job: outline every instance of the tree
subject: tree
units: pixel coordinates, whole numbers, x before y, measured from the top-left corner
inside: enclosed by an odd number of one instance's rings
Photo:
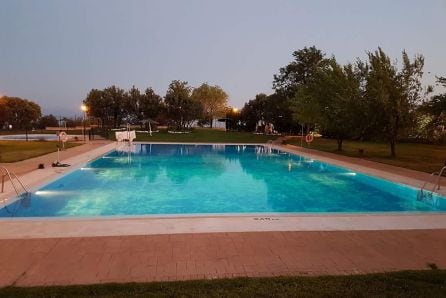
[[[145,91],[143,98],[142,96],[141,106],[141,110],[145,119],[149,119],[147,118],[153,119],[157,118],[161,111],[163,110],[162,97],[155,93],[153,89],[149,87]]]
[[[6,97],[0,97],[0,128],[4,127],[7,123],[7,119],[8,119],[10,113],[9,110],[7,103]]]
[[[108,123],[109,117],[109,110],[105,101],[104,94],[105,93],[101,90],[96,89],[92,89],[88,94],[86,98],[83,102],[88,108],[88,115],[94,117],[101,119],[101,123],[102,127]]]
[[[297,122],[294,121],[293,116],[293,112],[291,108],[291,100],[287,98],[283,95],[278,93],[273,93],[267,97],[265,104],[265,110],[264,115],[266,121],[272,123],[277,131],[282,132],[286,132],[290,133],[299,131],[300,127]]]
[[[154,92],[152,88],[147,88],[143,94],[134,86],[126,93],[127,99],[124,108],[126,116],[127,121],[131,123],[137,123],[142,126],[145,120],[156,118],[160,112],[162,105],[162,98]]]
[[[311,92],[307,87],[309,86],[301,86],[296,92],[294,98],[291,99],[291,109],[293,112],[292,116],[295,122],[299,123],[301,125],[302,129],[306,128],[307,132],[314,127],[316,123],[320,121],[320,112],[321,108],[318,101],[312,98]]]
[[[208,122],[211,128],[213,127],[213,119],[217,117],[221,117],[225,115],[226,108],[227,106],[228,96],[222,88],[218,86],[211,86],[204,82],[202,85],[194,89],[192,93],[192,98],[197,101],[200,102],[203,108],[203,116],[204,120]]]
[[[246,103],[241,111],[240,117],[245,126],[246,130],[250,131],[254,131],[257,127],[257,123],[260,121],[265,121],[265,115],[267,96],[266,94],[261,93],[256,95],[255,99],[250,100]]]
[[[446,93],[442,93],[433,96],[428,100],[421,105],[418,110],[421,115],[421,131],[424,130],[426,137],[432,140],[439,142],[446,141],[445,134],[441,132],[445,129],[438,129],[441,127],[446,127]],[[446,88],[446,78],[442,77],[437,77],[437,83],[441,85]]]
[[[139,89],[134,86],[132,86],[132,88],[125,94],[126,98],[125,102],[124,103],[125,118],[127,122],[132,123],[137,123],[141,124],[141,123],[144,118],[141,106],[142,98],[143,97]]]
[[[32,128],[32,127],[41,116],[41,109],[39,105],[29,100],[16,97],[9,97],[5,96],[1,98],[0,107],[0,113],[4,118],[3,122],[6,123],[16,129],[24,129],[26,133],[26,140],[28,140],[27,136],[28,130]]]
[[[280,74],[274,75],[273,88],[279,93],[284,95],[289,98],[293,98],[298,90],[299,87],[308,83],[312,80],[316,71],[327,63],[327,59],[325,58],[325,54],[314,46],[311,47],[304,47],[303,49],[293,52],[294,61],[290,62],[287,66],[280,68],[279,73]]]
[[[396,143],[401,134],[413,123],[413,118],[416,104],[420,102],[422,94],[421,79],[423,73],[424,59],[422,55],[416,55],[412,62],[405,51],[402,52],[402,69],[399,71],[396,65],[391,63],[390,59],[380,47],[374,52],[369,52],[368,55],[369,68],[366,74],[366,97],[369,120],[373,125],[377,131],[381,132],[390,145],[390,152],[391,157],[396,157]]]
[[[316,124],[319,108],[316,104],[316,101],[312,100],[306,92],[305,88],[314,80],[315,75],[318,71],[326,66],[329,60],[325,58],[325,54],[314,46],[311,47],[306,47],[293,53],[294,61],[290,62],[287,66],[280,68],[279,74],[274,75],[273,87],[276,91],[276,93],[287,98],[291,117],[294,122],[294,127],[299,126],[306,126],[308,130]]]
[[[113,86],[104,89],[103,94],[106,106],[106,108],[111,116],[112,120],[112,124],[114,128],[120,127],[120,126],[125,115],[124,108],[126,98],[124,90],[113,85]]]
[[[341,151],[344,138],[353,137],[357,130],[358,124],[355,120],[355,115],[359,112],[358,105],[360,96],[359,79],[351,64],[349,64],[343,67],[337,63],[333,56],[324,68],[318,70],[314,74],[314,79],[301,89],[304,94],[297,95],[295,110],[298,114],[298,118],[311,122],[317,122],[321,127],[325,134],[336,138],[338,146],[337,150]]]
[[[126,95],[124,90],[113,85],[102,90],[92,89],[87,96],[83,103],[88,106],[88,115],[95,117],[100,118],[103,125],[106,124],[111,124],[115,128],[120,126],[122,122],[126,115],[124,108],[126,101]]]
[[[43,116],[38,120],[37,127],[40,129],[44,129],[47,127],[58,127],[59,125],[59,123],[57,119],[54,115],[50,114],[50,115]]]
[[[248,101],[244,106],[240,114],[240,119],[244,124],[247,131],[252,131],[256,128],[258,121],[264,121],[273,124],[276,130],[280,132],[284,132],[297,131],[299,127],[293,119],[292,114],[293,113],[291,109],[290,102],[286,97],[281,94],[276,93],[268,95],[262,93],[256,95],[255,99]]]
[[[183,81],[175,80],[170,83],[170,84],[165,97],[165,102],[167,114],[170,118],[174,124],[176,129],[182,130],[191,124],[195,120],[201,118],[202,114],[202,107],[201,103],[191,97],[191,87],[189,87],[187,82]]]

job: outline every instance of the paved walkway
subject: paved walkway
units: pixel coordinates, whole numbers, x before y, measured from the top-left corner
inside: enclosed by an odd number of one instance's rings
[[[81,238],[0,240],[0,285],[30,286],[41,285],[60,285],[114,282],[135,282],[232,277],[239,276],[313,275],[320,274],[345,274],[412,269],[428,269],[427,263],[434,263],[441,268],[446,268],[446,230],[417,230],[415,231],[360,231],[330,232],[281,232],[192,234]]]
[[[42,163],[48,168],[57,158],[57,153],[53,152],[40,156],[21,161],[16,162],[12,163],[0,163],[0,166],[4,166],[14,173],[19,176],[36,170],[39,164]],[[66,149],[65,151],[61,151],[60,155],[62,162],[66,159],[73,157],[92,150],[100,147],[106,144],[110,143],[110,141],[104,140],[93,140],[79,146],[74,147]]]

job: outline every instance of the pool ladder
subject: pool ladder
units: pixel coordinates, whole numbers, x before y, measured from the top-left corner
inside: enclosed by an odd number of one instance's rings
[[[2,178],[1,179],[1,193],[5,192],[4,191],[5,182],[5,178],[8,177],[15,191],[17,196],[26,196],[30,194],[27,189],[20,180],[15,173],[14,173],[10,171],[5,167],[4,166],[0,166],[1,174]],[[22,191],[19,190],[21,189]]]
[[[440,190],[440,183],[442,175],[446,172],[446,165],[444,166],[443,166],[439,172],[433,172],[426,181],[425,181],[418,194],[418,196],[420,199],[428,195],[431,197],[433,193],[439,190]],[[433,185],[432,189],[428,192],[427,193],[426,189],[429,184]],[[433,183],[432,184],[433,180],[436,176],[438,176],[437,180]]]

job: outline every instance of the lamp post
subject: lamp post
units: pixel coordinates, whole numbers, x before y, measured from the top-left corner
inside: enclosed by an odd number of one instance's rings
[[[86,114],[88,110],[88,107],[84,104],[82,104],[81,107],[81,109],[83,113],[83,139],[85,143],[86,137],[86,126],[85,122],[86,118]]]

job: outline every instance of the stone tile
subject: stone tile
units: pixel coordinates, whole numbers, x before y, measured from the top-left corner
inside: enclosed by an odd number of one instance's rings
[[[102,282],[139,282],[159,280],[181,280],[203,278],[218,278],[238,276],[272,276],[289,275],[348,274],[413,269],[425,269],[427,263],[435,263],[440,266],[446,266],[446,255],[443,250],[446,245],[446,230],[406,230],[402,231],[342,231],[320,232],[271,232],[249,233],[188,234],[178,235],[168,235],[112,237],[0,240],[0,285],[9,285],[13,283],[25,286],[67,284],[88,284]]]

